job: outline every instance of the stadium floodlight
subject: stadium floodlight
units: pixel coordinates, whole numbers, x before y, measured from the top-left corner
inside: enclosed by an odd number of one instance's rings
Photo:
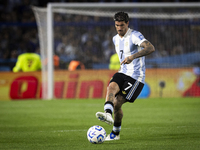
[[[71,27],[72,29],[77,28],[72,31],[78,31],[79,35],[74,34],[72,38],[78,39],[84,36],[83,35],[91,30],[91,28],[102,27],[97,29],[101,32],[103,27],[105,32],[106,36],[110,36],[116,33],[110,33],[111,25],[113,29],[112,19],[114,14],[119,11],[124,11],[128,13],[130,18],[131,18],[130,25],[139,30],[147,36],[145,37],[150,39],[156,48],[162,48],[167,51],[169,49],[173,49],[176,45],[184,43],[196,42],[198,34],[195,34],[196,25],[199,25],[200,11],[200,3],[48,3],[47,8],[43,8],[33,7],[34,13],[36,18],[39,34],[40,46],[40,50],[42,59],[48,58],[47,67],[43,63],[42,72],[42,99],[50,99],[54,98],[54,79],[53,56],[55,50],[56,38],[60,38],[68,33],[63,26]],[[80,20],[84,18],[83,16],[87,16],[86,20],[91,17],[99,17],[101,21],[99,22],[83,20],[82,24],[76,20],[72,20],[75,18],[79,18]],[[174,35],[169,35],[175,30],[179,30],[180,33],[188,30],[187,36],[192,36],[190,37],[186,37],[185,41],[181,37],[178,32]],[[57,23],[56,17],[60,16],[61,22]],[[188,46],[186,51],[192,51],[193,48]],[[91,27],[90,29],[85,27],[87,26]],[[169,55],[174,55],[169,52],[168,56]],[[178,36],[174,38],[170,36]],[[184,48],[184,44],[180,46]],[[162,57],[160,53],[158,57]],[[77,16],[82,16],[81,19]],[[103,44],[103,41],[98,42]],[[181,26],[183,29],[178,28]],[[188,66],[185,63],[184,66]],[[165,65],[160,67],[166,67]],[[193,47],[195,48],[195,44]],[[102,38],[105,39],[106,37]]]

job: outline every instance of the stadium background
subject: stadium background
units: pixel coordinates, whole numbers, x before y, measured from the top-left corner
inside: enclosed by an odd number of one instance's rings
[[[32,5],[41,7],[45,7],[48,2],[73,2],[60,0],[52,1],[39,1],[23,0],[13,1],[9,1],[1,1],[0,6],[0,35],[0,77],[1,75],[0,84],[0,100],[22,99],[33,98],[40,98],[41,94],[41,79],[40,72],[30,73],[12,73],[12,69],[16,62],[18,55],[25,52],[27,44],[32,46],[34,52],[40,54],[38,34],[37,26],[33,12],[30,6]],[[198,38],[189,46],[187,37],[182,41],[182,45],[176,46],[167,51],[157,51],[154,55],[147,58],[147,74],[145,90],[140,95],[141,98],[150,97],[172,97],[195,96],[199,96],[194,94],[184,94],[191,88],[198,78],[192,68],[199,65],[199,61],[194,58],[198,57],[193,57],[199,50]],[[107,84],[111,76],[114,72],[108,70],[109,58],[114,52],[112,48],[108,51],[104,53],[100,50],[98,50],[100,43],[97,43],[95,49],[91,50],[95,53],[90,54],[87,59],[82,60],[85,65],[87,70],[73,73],[67,71],[67,65],[70,61],[67,57],[61,54],[57,53],[61,60],[60,67],[60,71],[55,71],[55,82],[58,87],[55,93],[56,98],[104,98]],[[153,43],[159,50],[159,43],[155,39],[160,37],[156,37],[149,32],[146,37],[151,37]],[[89,1],[92,2],[119,2],[146,2],[144,1],[103,1]],[[183,66],[181,66],[174,61],[172,61],[175,56],[179,61],[183,61]],[[188,2],[186,1],[147,1],[150,2]],[[82,45],[75,40],[69,42],[75,45]],[[165,66],[165,70],[162,65],[167,62],[171,62],[170,66]],[[176,43],[176,36],[182,35],[181,30],[173,38]],[[72,95],[68,94],[70,90],[70,86],[74,87],[71,89]],[[95,95],[95,90],[100,91],[99,94]],[[87,1],[72,1],[82,3]],[[28,87],[35,87],[34,91]],[[199,25],[200,23],[197,19],[196,24]],[[185,66],[184,61],[187,60],[187,65]],[[95,87],[96,83],[98,83],[99,87]],[[29,78],[33,79],[30,84]],[[86,75],[90,73],[90,78]],[[81,91],[85,88],[85,93]],[[72,31],[71,35],[73,36],[74,32]],[[199,2],[197,1],[188,1],[191,2]],[[167,45],[166,41],[162,41]],[[79,57],[76,54],[75,57]]]

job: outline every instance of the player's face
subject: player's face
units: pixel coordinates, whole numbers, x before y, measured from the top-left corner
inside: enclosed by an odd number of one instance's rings
[[[126,33],[128,29],[129,22],[125,23],[125,21],[122,21],[118,22],[120,21],[115,21],[115,25],[117,32],[121,38],[122,37],[126,34]]]

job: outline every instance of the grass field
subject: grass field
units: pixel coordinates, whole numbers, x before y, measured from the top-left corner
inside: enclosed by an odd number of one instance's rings
[[[37,100],[15,101],[0,101],[0,149],[3,150],[83,150],[106,150],[156,150],[200,150],[200,98],[175,98],[167,99],[163,98],[161,99],[138,99],[132,104],[128,103],[123,106],[124,114],[121,133],[121,139],[117,141],[104,142],[103,144],[92,144],[87,140],[86,133],[89,128],[94,125],[100,125],[104,127],[109,135],[109,133],[113,127],[97,120],[94,114],[98,111],[102,111],[103,109],[104,99],[92,100],[57,100],[45,101]]]

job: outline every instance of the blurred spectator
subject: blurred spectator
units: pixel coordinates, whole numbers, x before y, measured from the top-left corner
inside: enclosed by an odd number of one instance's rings
[[[75,56],[77,50],[75,44],[74,40],[71,40],[67,37],[69,36],[63,36],[62,38],[62,42],[59,43],[56,48],[56,53],[60,54],[60,56],[63,55],[62,58],[62,60],[65,60],[66,62],[70,62],[70,61],[75,59],[76,58],[76,54]]]
[[[117,53],[116,53],[112,55],[110,59],[109,69],[112,70],[119,70],[120,68],[120,63],[119,58]]]
[[[83,63],[79,61],[76,60],[72,60],[69,64],[68,70],[71,71],[82,69],[85,69],[85,67]]]
[[[13,67],[13,72],[20,72],[20,71],[24,72],[28,72],[37,71],[41,70],[41,63],[40,56],[38,54],[34,53],[33,54],[32,48],[29,47],[31,46],[27,46],[27,50],[26,53],[22,54],[18,56],[17,62],[14,68]]]
[[[71,60],[78,59],[84,63],[86,69],[91,69],[93,63],[109,63],[110,57],[113,53],[113,43],[109,40],[115,33],[112,22],[112,17],[103,17],[78,15],[74,14],[54,13],[55,28],[54,29],[54,49],[63,65],[62,69],[67,69],[67,66]],[[31,8],[31,5],[42,7],[46,7],[48,0],[43,1],[35,0],[9,0],[5,1],[1,0],[0,5],[0,60],[14,60],[19,55],[25,52],[27,43],[33,46],[33,52],[40,54],[39,53],[38,49],[39,45],[38,32],[35,22],[35,17]],[[140,29],[140,31],[146,35],[146,38],[151,40],[157,50],[155,54],[148,57],[154,58],[159,57],[163,57],[184,54],[194,52],[199,52],[200,47],[199,40],[199,33],[200,29],[199,22],[200,18],[192,18],[190,19],[176,19],[178,20],[170,19],[163,20],[151,19],[133,19],[130,21],[130,25]],[[84,2],[82,1],[52,0],[51,2]],[[151,7],[145,12],[152,12]],[[183,9],[178,10],[173,10],[173,12],[178,12]],[[124,1],[113,1],[112,2],[122,2]],[[96,0],[91,2],[101,2]],[[160,9],[161,14],[164,10]],[[100,1],[103,2],[109,2],[111,1]],[[133,2],[128,0],[125,2]]]
[[[16,61],[17,60],[18,54],[17,50],[12,50],[11,53],[10,60],[13,61],[11,60]]]
[[[60,59],[58,55],[54,54],[53,57],[53,61],[54,69],[56,70],[60,69]],[[48,58],[44,59],[43,64],[45,66],[47,66],[48,62],[48,59],[46,59]]]
[[[172,50],[172,55],[178,55],[183,54],[183,47],[180,45],[176,45],[178,46],[174,46]]]

